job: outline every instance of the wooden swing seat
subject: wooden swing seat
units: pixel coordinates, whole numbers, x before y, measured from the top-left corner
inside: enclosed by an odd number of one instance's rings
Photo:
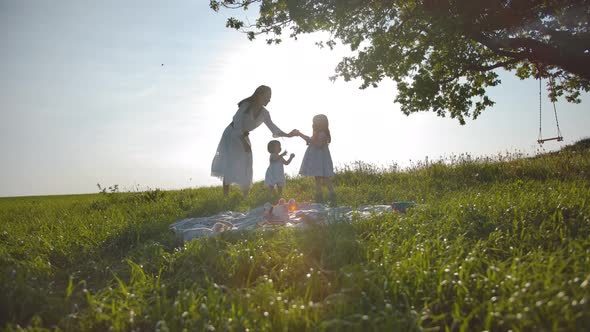
[[[559,142],[563,141],[563,137],[561,136],[557,136],[557,137],[541,139],[539,139],[536,141],[540,144],[543,144],[544,142],[549,141],[555,140]]]

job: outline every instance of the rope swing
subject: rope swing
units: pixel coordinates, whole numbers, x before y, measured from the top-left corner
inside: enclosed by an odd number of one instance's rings
[[[538,73],[539,89],[539,134],[537,142],[541,145],[545,142],[555,140],[559,142],[563,141],[563,137],[560,130],[558,118],[556,108],[555,102],[556,101],[552,100],[553,107],[557,130],[557,136],[549,138],[543,138],[542,133],[542,76],[540,68],[538,64],[536,64],[537,69]],[[550,77],[549,86],[552,95],[554,96],[554,86],[553,79],[554,78]]]

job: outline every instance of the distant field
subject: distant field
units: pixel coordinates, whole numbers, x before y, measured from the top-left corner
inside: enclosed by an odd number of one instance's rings
[[[360,331],[451,331],[548,330],[579,331],[590,327],[590,140],[583,140],[558,152],[527,158],[507,155],[476,159],[463,155],[402,170],[380,168],[358,162],[338,171],[335,181],[339,205],[354,206],[412,200],[420,204],[405,214],[396,213],[299,230],[283,229],[273,231],[227,232],[217,236],[183,243],[167,228],[172,222],[191,216],[208,216],[224,210],[247,210],[265,203],[267,190],[258,182],[246,200],[236,189],[225,199],[219,187],[180,190],[60,196],[0,198],[0,328],[4,330],[129,331],[234,331],[297,330]],[[283,196],[301,201],[312,201],[314,187],[311,178],[289,179]]]

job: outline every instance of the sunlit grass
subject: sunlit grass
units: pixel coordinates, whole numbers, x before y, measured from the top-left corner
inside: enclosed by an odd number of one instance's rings
[[[265,203],[268,191],[258,182],[245,200],[236,189],[225,199],[219,187],[166,191],[151,190],[144,192],[0,199],[0,322],[4,329],[128,331],[271,330],[385,330],[389,331],[436,330],[580,330],[590,325],[590,150],[587,139],[560,152],[532,157],[511,154],[477,159],[463,154],[432,162],[417,163],[405,170],[356,163],[339,170],[335,179],[339,205],[387,204],[396,201],[414,201],[419,204],[404,214],[395,213],[301,230],[281,229],[274,231],[232,232],[183,243],[167,227],[173,222],[186,217],[208,216],[224,210],[247,210]],[[301,201],[312,200],[314,188],[312,179],[290,178],[283,196]]]

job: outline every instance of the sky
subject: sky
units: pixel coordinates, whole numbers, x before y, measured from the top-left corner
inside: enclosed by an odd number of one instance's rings
[[[464,153],[476,157],[518,152],[529,154],[554,150],[590,136],[589,95],[582,95],[582,104],[556,103],[564,142],[547,142],[540,148],[537,142],[539,121],[538,84],[535,80],[519,80],[509,73],[499,71],[502,84],[487,91],[496,104],[477,119],[462,126],[454,119],[438,117],[432,113],[402,114],[394,100],[396,94],[395,85],[387,79],[377,88],[359,89],[360,82],[329,81],[339,60],[348,51],[341,47],[334,51],[319,48],[313,43],[323,39],[321,34],[308,35],[276,45],[266,45],[264,38],[251,42],[241,33],[225,28],[225,19],[233,14],[254,19],[256,12],[212,12],[205,0],[154,1],[24,0],[0,0],[0,197],[92,193],[98,192],[97,182],[104,187],[117,184],[122,191],[158,189],[168,190],[220,185],[220,180],[210,176],[210,165],[222,133],[237,110],[237,102],[251,94],[257,86],[264,84],[272,87],[273,95],[268,107],[274,123],[285,132],[295,128],[310,135],[312,116],[321,112],[329,117],[332,136],[331,155],[337,169],[362,161],[382,168],[396,164],[403,168],[423,159],[435,160]],[[268,161],[267,143],[273,136],[263,125],[251,133],[254,158],[254,181],[263,180]],[[301,138],[281,138],[282,148],[297,155],[284,171],[291,176],[297,174],[306,146]],[[543,136],[554,136],[556,129],[551,103],[543,98]]]

